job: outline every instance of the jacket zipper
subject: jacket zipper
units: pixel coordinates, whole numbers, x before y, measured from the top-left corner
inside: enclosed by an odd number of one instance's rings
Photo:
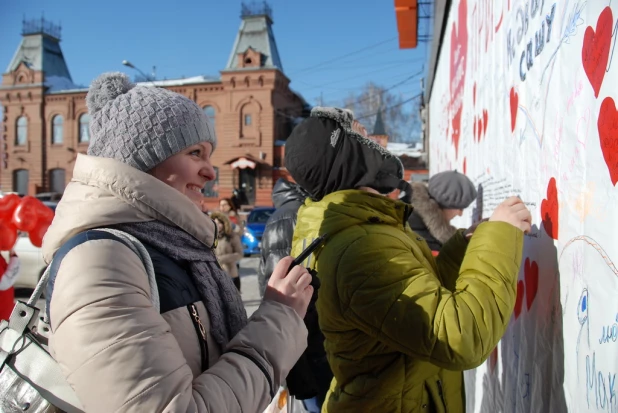
[[[446,412],[446,405],[443,392],[443,389],[442,385],[441,380],[438,380],[437,383],[439,396],[444,407],[444,408]]]
[[[191,316],[191,319],[196,330],[201,351],[201,362],[202,372],[208,369],[208,350],[206,330],[201,322],[197,309],[197,307],[193,304],[189,304],[187,307]]]

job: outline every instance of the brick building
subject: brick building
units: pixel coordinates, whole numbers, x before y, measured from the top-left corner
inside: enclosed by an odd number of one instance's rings
[[[285,76],[272,29],[273,22],[270,8],[265,4],[256,9],[243,6],[240,26],[228,60],[217,79],[200,76],[179,79],[140,83],[140,87],[163,87],[193,99],[213,121],[219,142],[212,159],[219,177],[205,188],[206,203],[211,207],[218,205],[218,198],[230,196],[234,188],[244,188],[250,205],[271,205],[271,188],[278,177],[287,175],[282,165],[284,141],[299,118],[308,115],[310,109],[302,97],[289,88],[290,80]],[[76,153],[86,153],[89,142],[89,119],[85,102],[87,88],[74,85],[60,46],[60,28],[42,19],[23,23],[22,41],[2,78],[0,89],[0,103],[3,107],[0,185],[1,190],[33,195],[44,192],[62,192],[71,178]]]

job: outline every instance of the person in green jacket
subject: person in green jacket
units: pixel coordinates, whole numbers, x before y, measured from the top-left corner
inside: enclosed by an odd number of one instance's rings
[[[413,207],[406,203],[383,196],[401,185],[403,167],[397,158],[353,128],[353,114],[340,108],[313,108],[311,116],[296,127],[286,142],[285,165],[296,182],[311,195],[299,211],[291,255],[297,256],[315,237],[327,234],[327,241],[303,264],[317,271],[321,284],[317,305],[320,327],[325,335],[325,347],[334,376],[322,412],[461,412],[465,411],[463,371],[479,366],[486,360],[504,333],[512,313],[516,296],[516,282],[521,263],[524,233],[530,230],[531,214],[519,198],[511,197],[498,206],[489,220],[457,232],[444,244],[439,256],[434,258],[426,242],[411,230],[407,222]]]

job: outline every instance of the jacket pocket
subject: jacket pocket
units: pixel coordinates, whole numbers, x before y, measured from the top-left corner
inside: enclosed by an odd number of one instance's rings
[[[428,394],[428,400],[427,404],[423,406],[426,409],[421,411],[440,413],[447,413],[446,404],[445,402],[443,388],[441,380],[436,376],[430,378],[425,381],[425,388]]]

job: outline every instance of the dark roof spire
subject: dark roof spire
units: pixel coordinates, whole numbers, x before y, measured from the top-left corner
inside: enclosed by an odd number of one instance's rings
[[[387,135],[385,128],[385,127],[382,116],[382,108],[380,104],[380,108],[379,108],[377,113],[373,131],[372,135]]]

